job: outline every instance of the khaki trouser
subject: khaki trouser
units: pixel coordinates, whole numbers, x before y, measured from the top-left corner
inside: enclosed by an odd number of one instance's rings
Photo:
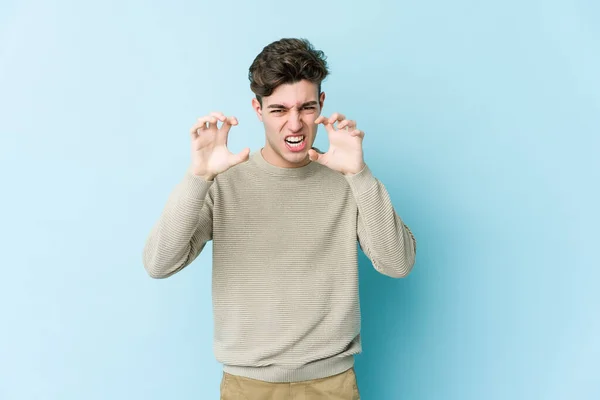
[[[340,374],[325,378],[306,381],[287,383],[273,383],[261,381],[224,373],[221,383],[221,400],[336,400],[360,400],[354,367]]]

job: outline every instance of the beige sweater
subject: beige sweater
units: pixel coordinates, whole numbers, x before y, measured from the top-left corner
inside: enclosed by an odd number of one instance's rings
[[[416,242],[411,232],[394,210],[387,191],[366,166],[361,172],[352,176],[345,176],[315,162],[301,168],[285,169],[270,165],[257,150],[249,160],[232,168],[208,182],[188,172],[171,194],[161,215],[148,237],[143,253],[143,264],[152,278],[166,278],[192,263],[211,239],[213,250],[212,288],[214,323],[214,353],[226,372],[269,382],[291,382],[325,377],[342,372],[354,364],[354,354],[361,352],[357,256],[357,242],[379,272],[392,277],[404,277],[410,272],[415,262]]]

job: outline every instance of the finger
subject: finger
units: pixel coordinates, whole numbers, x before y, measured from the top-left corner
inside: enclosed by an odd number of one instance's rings
[[[213,112],[209,115],[216,118],[223,123],[221,127],[221,128],[226,125],[236,125],[239,123],[236,117],[235,116],[227,117],[221,112],[216,111],[218,112]]]
[[[309,149],[308,154],[311,161],[319,162],[319,159],[321,155],[315,150],[313,149]]]
[[[227,118],[223,113],[219,111],[215,111],[210,113],[211,116],[216,118],[222,122],[224,122],[228,119]]]
[[[247,147],[246,148],[233,156],[233,159],[234,165],[241,163],[248,160],[250,157],[250,149],[251,148]]]
[[[231,165],[232,167],[237,164],[241,163],[248,160],[250,157],[250,148],[247,147],[243,149],[243,150],[236,154],[230,154],[229,156],[231,161]]]
[[[218,143],[227,145],[228,141],[228,137],[230,130],[232,126],[238,125],[238,121],[236,117],[227,117],[219,130],[219,134],[216,139]]]
[[[327,165],[328,161],[327,160],[327,153],[320,153],[313,148],[308,151],[309,159],[314,162],[316,162],[322,165]]]
[[[332,115],[329,119],[329,123],[332,124],[333,124],[337,121],[342,121],[346,119],[346,117],[342,114],[335,112],[337,113],[332,114]]]
[[[331,120],[325,117],[321,116],[314,121],[319,124],[323,124],[328,133],[333,133],[335,130],[333,126],[334,125],[329,122]]]
[[[218,118],[213,116],[210,116],[208,119],[208,129],[215,129],[217,128],[217,124]]]
[[[230,116],[232,117],[226,117],[224,118],[226,119],[222,120],[223,124],[222,127],[226,126],[226,125],[230,126],[234,125],[232,126],[238,125],[239,122],[235,116]]]
[[[195,131],[199,129],[204,129],[207,127],[207,123],[209,118],[209,116],[204,116],[202,117],[197,119],[197,122],[192,126],[191,131]]]
[[[342,129],[346,128],[348,130],[354,130],[356,127],[356,122],[352,120],[349,120],[345,119],[339,123],[337,127],[337,129]]]
[[[197,122],[190,128],[190,133],[193,138],[197,138],[199,131],[201,131],[207,129],[207,125],[209,117],[207,116],[203,116],[205,117],[198,118]]]
[[[196,123],[190,130],[190,137],[191,135],[192,139],[196,139],[199,135],[199,132],[201,128],[200,124]]]
[[[314,122],[315,124],[319,124],[322,123],[328,119],[324,116],[322,115],[318,117],[317,118]]]
[[[350,134],[351,136],[356,137],[364,138],[364,132],[360,130],[356,129],[357,130],[353,130]]]
[[[329,135],[335,132],[335,129],[332,123],[331,122],[330,124],[328,120],[322,121],[325,128]]]
[[[217,119],[216,117],[210,116],[205,116],[198,119],[197,123],[193,126],[191,130],[194,131],[210,129],[212,127],[216,127]]]

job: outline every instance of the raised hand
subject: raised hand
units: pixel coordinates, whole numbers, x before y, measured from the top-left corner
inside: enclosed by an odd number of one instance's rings
[[[327,152],[323,154],[318,153],[312,149],[309,150],[309,158],[313,161],[317,162],[346,175],[355,174],[361,171],[365,165],[363,155],[362,143],[364,136],[364,132],[360,130],[356,129],[356,122],[351,120],[347,120],[343,114],[335,113],[329,118],[320,115],[315,121],[316,124],[323,124],[328,132],[329,142],[329,148]],[[336,128],[333,124],[338,123]]]
[[[199,119],[190,130],[191,140],[191,154],[192,162],[191,169],[193,174],[203,177],[206,180],[213,180],[216,175],[225,171],[233,166],[248,160],[250,149],[246,148],[237,154],[231,153],[227,147],[228,134],[232,126],[238,125],[238,121],[236,117],[226,117],[222,112],[213,112]],[[221,128],[216,125],[218,121],[222,122]]]

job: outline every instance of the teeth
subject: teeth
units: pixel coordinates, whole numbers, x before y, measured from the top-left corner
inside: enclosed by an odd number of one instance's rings
[[[297,143],[301,142],[304,138],[304,136],[294,136],[292,137],[288,137],[286,140],[287,142],[292,143]]]

